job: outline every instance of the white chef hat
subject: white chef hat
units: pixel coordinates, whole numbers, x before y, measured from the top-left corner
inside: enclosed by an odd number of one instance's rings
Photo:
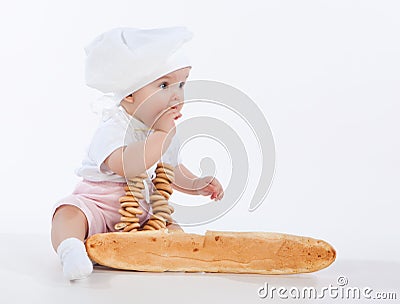
[[[88,86],[96,89],[105,94],[92,104],[94,112],[103,112],[103,117],[118,106],[121,100],[125,97],[164,75],[179,69],[190,66],[190,61],[182,49],[182,45],[191,39],[193,35],[186,27],[173,27],[145,29],[121,27],[110,30],[101,34],[85,47],[86,58],[85,69],[85,79]]]

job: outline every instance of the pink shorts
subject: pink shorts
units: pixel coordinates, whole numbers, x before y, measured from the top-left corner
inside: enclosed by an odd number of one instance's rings
[[[63,205],[72,205],[78,207],[86,216],[88,223],[88,233],[87,237],[97,233],[116,232],[114,225],[120,221],[121,216],[118,210],[120,207],[119,198],[126,194],[124,188],[126,184],[122,183],[106,181],[96,182],[85,180],[83,180],[78,182],[72,194],[61,199],[54,205],[52,214],[53,216],[57,208]],[[142,226],[150,217],[150,206],[145,198],[139,202],[139,208],[144,211],[139,217],[139,221]],[[150,187],[150,194],[152,190]]]

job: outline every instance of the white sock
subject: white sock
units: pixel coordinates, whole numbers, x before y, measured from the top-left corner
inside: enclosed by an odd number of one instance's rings
[[[61,242],[57,249],[57,253],[61,261],[63,268],[63,272],[65,277],[69,280],[82,279],[88,276],[92,273],[93,269],[93,265],[87,254],[86,249],[84,243],[80,240],[76,238],[68,238]]]

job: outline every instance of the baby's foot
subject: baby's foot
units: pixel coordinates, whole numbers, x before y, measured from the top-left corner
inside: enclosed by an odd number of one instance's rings
[[[86,249],[84,243],[80,240],[76,238],[68,238],[61,242],[57,249],[57,253],[61,261],[63,267],[63,271],[64,275],[68,280],[72,280],[81,279],[85,278],[91,274],[93,270],[93,265],[87,254]]]

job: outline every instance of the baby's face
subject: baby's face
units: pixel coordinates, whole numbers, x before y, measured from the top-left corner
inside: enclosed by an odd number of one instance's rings
[[[139,103],[134,115],[142,120],[146,125],[151,126],[156,120],[162,112],[171,107],[176,107],[178,111],[182,110],[184,98],[184,86],[190,71],[190,67],[186,67],[167,74],[133,93],[133,99],[135,103]]]

